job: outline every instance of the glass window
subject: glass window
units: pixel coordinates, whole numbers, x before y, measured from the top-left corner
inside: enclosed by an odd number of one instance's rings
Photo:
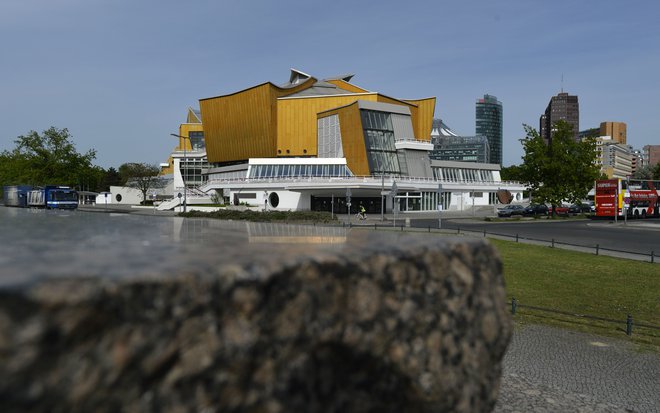
[[[189,135],[188,135],[190,142],[191,147],[193,151],[200,151],[205,149],[204,133],[200,131],[192,131],[194,132],[189,132]]]

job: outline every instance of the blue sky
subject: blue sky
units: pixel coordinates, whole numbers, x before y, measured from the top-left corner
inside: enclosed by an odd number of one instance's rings
[[[504,165],[520,164],[523,123],[538,127],[538,120],[551,97],[563,89],[580,97],[580,129],[598,126],[602,120],[622,121],[628,124],[628,143],[639,149],[646,144],[660,144],[659,122],[660,114],[660,7],[657,1],[469,1],[334,1],[108,0],[1,0],[0,5],[0,113],[0,150],[13,148],[17,136],[53,126],[70,130],[79,151],[97,149],[97,165],[114,168],[125,162],[163,163],[177,142],[168,134],[177,132],[189,106],[198,107],[198,99],[230,93],[268,81],[278,84],[287,81],[292,66],[319,78],[354,72],[353,84],[399,98],[437,97],[436,115],[460,134],[475,134],[475,100],[487,93],[497,96],[504,106]]]

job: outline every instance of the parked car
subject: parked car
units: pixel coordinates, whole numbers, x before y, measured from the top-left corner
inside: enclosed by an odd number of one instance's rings
[[[568,217],[569,215],[569,206],[565,205],[560,205],[562,206],[554,206],[553,209],[553,213],[558,216],[564,216]]]
[[[582,212],[587,213],[594,213],[595,211],[595,206],[593,201],[586,201],[581,203],[582,207]]]
[[[498,217],[511,217],[514,215],[518,215],[522,216],[523,215],[524,207],[521,205],[508,205],[506,206],[498,209]]]
[[[525,216],[549,215],[548,214],[548,207],[544,204],[530,204],[530,205],[525,208],[524,207],[523,214]]]
[[[576,215],[582,212],[582,206],[579,204],[573,204],[568,207],[568,213],[571,214]]]

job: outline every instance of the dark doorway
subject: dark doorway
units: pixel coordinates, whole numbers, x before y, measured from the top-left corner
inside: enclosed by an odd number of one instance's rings
[[[365,208],[367,214],[381,214],[381,198],[357,197],[352,197],[351,202],[351,213],[357,213],[359,210],[359,205],[362,204]],[[319,197],[311,196],[311,209],[314,211],[325,211],[330,212],[332,209],[332,197]],[[346,197],[334,197],[334,212],[338,214],[346,214],[347,212]]]

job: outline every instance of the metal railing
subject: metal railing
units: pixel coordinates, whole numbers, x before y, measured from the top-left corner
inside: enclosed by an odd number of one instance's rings
[[[562,315],[571,317],[604,322],[611,323],[619,325],[624,324],[626,325],[626,333],[628,336],[632,336],[634,326],[660,331],[660,326],[653,325],[645,323],[635,322],[632,315],[628,314],[625,321],[607,318],[584,314],[580,314],[571,312],[535,306],[531,305],[521,304],[513,296],[510,302],[512,315],[516,315],[519,308]]]
[[[238,178],[232,178],[210,179],[199,187],[203,190],[211,188],[214,185],[243,183],[247,184],[258,183],[291,183],[302,182],[325,183],[335,183],[340,182],[346,184],[372,183],[381,185],[383,177],[379,176],[342,176],[330,177],[308,176],[278,176],[274,177],[246,178],[244,177]],[[495,188],[504,186],[523,185],[517,181],[495,181],[473,180],[448,180],[429,177],[415,177],[385,176],[386,186],[388,189],[391,185],[390,181],[395,181],[399,184],[414,183],[440,183],[450,185],[477,185],[490,186]]]
[[[655,253],[655,251],[645,252],[627,250],[604,247],[599,244],[593,244],[589,245],[572,243],[553,239],[543,239],[520,236],[518,233],[514,235],[501,233],[491,232],[484,230],[468,230],[458,227],[455,229],[443,229],[432,226],[422,227],[414,227],[406,226],[405,222],[400,224],[368,224],[369,227],[373,227],[374,230],[383,229],[391,230],[393,227],[402,231],[420,232],[421,231],[445,233],[446,234],[468,235],[484,237],[491,237],[496,239],[511,240],[517,242],[523,242],[529,244],[550,246],[552,248],[557,248],[570,249],[582,252],[591,253],[598,255],[612,256],[620,258],[625,258],[654,263],[660,263],[659,257]],[[358,226],[364,227],[365,225],[358,224]]]

